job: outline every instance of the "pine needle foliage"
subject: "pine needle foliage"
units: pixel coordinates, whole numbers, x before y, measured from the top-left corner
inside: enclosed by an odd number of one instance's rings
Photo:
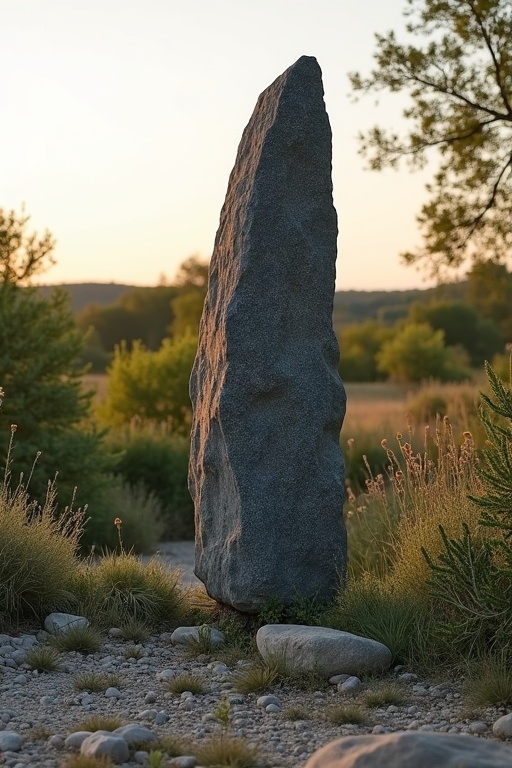
[[[440,623],[440,628],[450,642],[463,652],[478,656],[488,652],[512,655],[512,378],[508,385],[501,381],[490,366],[485,364],[491,395],[482,394],[481,418],[487,434],[487,443],[484,451],[485,465],[479,472],[483,485],[483,493],[469,497],[482,511],[475,531],[464,525],[462,534],[456,538],[449,537],[443,527],[439,526],[444,548],[435,559],[425,549],[423,552],[431,571],[430,585],[433,597],[439,602],[445,618]]]

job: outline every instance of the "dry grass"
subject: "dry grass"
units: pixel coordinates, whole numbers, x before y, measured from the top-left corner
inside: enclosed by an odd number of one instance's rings
[[[346,439],[353,438],[357,439],[358,432],[372,430],[378,428],[384,431],[391,430],[392,434],[402,424],[405,429],[406,420],[408,391],[402,386],[386,382],[373,382],[371,383],[351,383],[345,384],[347,395],[347,409],[342,432]]]
[[[90,373],[84,375],[82,381],[83,385],[86,390],[95,390],[95,395],[93,400],[94,404],[98,404],[106,398],[108,385],[108,374],[104,373]]]

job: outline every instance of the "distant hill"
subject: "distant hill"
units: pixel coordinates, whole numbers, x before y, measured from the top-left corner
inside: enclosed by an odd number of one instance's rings
[[[333,325],[337,330],[349,324],[358,323],[371,318],[387,323],[392,323],[406,316],[410,305],[415,302],[427,303],[434,300],[464,301],[468,284],[465,280],[457,283],[444,284],[437,287],[425,289],[379,291],[337,291],[334,296],[333,315]]]
[[[72,309],[75,314],[79,314],[86,306],[94,304],[101,305],[108,305],[115,304],[123,293],[133,289],[136,286],[114,283],[79,283],[75,284],[60,284],[43,286],[39,286],[39,290],[44,296],[48,296],[54,288],[63,288],[68,292],[71,298],[71,303]]]
[[[337,330],[349,324],[361,322],[369,318],[374,318],[383,322],[391,323],[407,314],[409,306],[415,301],[428,302],[434,299],[464,300],[467,282],[457,282],[426,289],[383,291],[336,291],[334,298],[333,323]],[[78,283],[41,286],[40,291],[47,296],[55,286],[64,289],[70,294],[73,313],[78,314],[88,305],[114,305],[124,293],[136,288],[137,286],[113,283]]]

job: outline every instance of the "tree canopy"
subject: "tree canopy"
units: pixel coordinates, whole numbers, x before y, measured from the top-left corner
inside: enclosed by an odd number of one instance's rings
[[[36,233],[27,233],[27,227],[30,217],[25,215],[23,207],[20,215],[13,210],[7,212],[0,208],[0,283],[5,284],[23,284],[29,282],[34,276],[43,272],[55,263],[53,252],[56,243],[50,232],[46,230],[41,237]]]
[[[360,136],[361,153],[367,158],[372,169],[395,167],[404,157],[413,169],[424,168],[431,150],[437,150],[439,163],[433,179],[427,186],[430,199],[423,206],[417,218],[424,237],[423,247],[412,253],[402,254],[407,263],[423,263],[436,276],[442,275],[447,269],[460,266],[467,257],[507,259],[512,245],[512,28],[512,6],[509,0],[406,0],[406,42],[399,42],[394,31],[376,35],[375,68],[367,78],[355,72],[349,76],[355,93],[388,92],[410,94],[410,103],[402,112],[410,130],[404,135],[376,126]]]

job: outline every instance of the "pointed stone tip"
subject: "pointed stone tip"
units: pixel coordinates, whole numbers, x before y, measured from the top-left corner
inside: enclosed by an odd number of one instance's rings
[[[292,69],[306,67],[310,67],[319,68],[319,64],[315,56],[311,56],[303,55],[289,68]]]

